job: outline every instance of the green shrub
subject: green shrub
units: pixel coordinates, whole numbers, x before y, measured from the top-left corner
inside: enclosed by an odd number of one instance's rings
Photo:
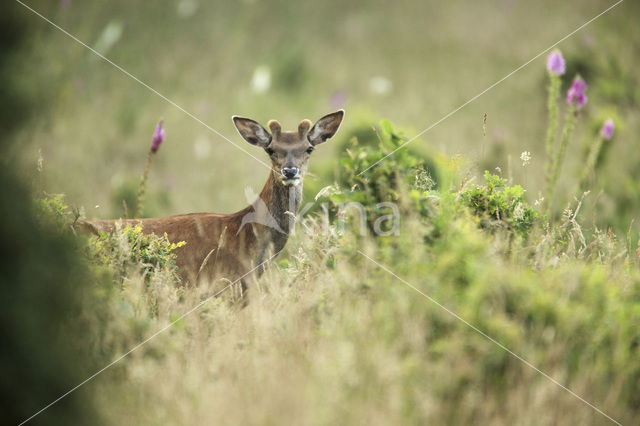
[[[37,214],[37,218],[46,225],[51,226],[60,232],[69,231],[69,225],[73,224],[80,214],[79,212],[74,215],[65,201],[65,194],[52,194],[42,193],[44,194],[35,200],[35,210]]]
[[[395,129],[389,121],[383,120],[381,124],[382,132],[377,149],[360,146],[357,140],[353,139],[350,146],[340,161],[340,183],[342,187],[329,192],[327,197],[331,203],[330,217],[334,218],[346,212],[340,211],[353,202],[360,203],[366,213],[368,229],[374,229],[374,223],[390,213],[385,202],[397,203],[398,211],[416,213],[428,220],[437,220],[433,207],[443,196],[452,197],[454,211],[462,213],[464,207],[477,217],[479,225],[485,229],[503,229],[514,232],[523,237],[527,236],[533,227],[537,214],[524,198],[524,190],[520,185],[507,186],[507,180],[486,171],[484,175],[485,184],[473,186],[445,194],[446,189],[436,190],[437,183],[430,171],[437,168],[433,165],[427,169],[424,160],[404,147],[400,148],[407,140],[401,131]],[[439,180],[447,179],[441,170]],[[447,221],[454,218],[447,216]],[[437,232],[430,237],[437,237]],[[447,169],[441,165],[440,170]]]
[[[401,191],[414,182],[417,174],[425,172],[425,160],[405,148],[399,149],[409,139],[399,130],[395,129],[387,119],[380,122],[381,130],[378,147],[360,146],[358,139],[351,139],[350,145],[346,150],[346,154],[340,160],[340,174],[338,182],[353,193],[352,200],[366,204],[387,201],[398,201]]]
[[[134,226],[128,224],[123,227],[117,222],[114,231],[110,233],[100,232],[98,236],[92,237],[89,247],[90,258],[98,265],[107,266],[113,270],[115,283],[122,283],[132,270],[136,270],[148,277],[153,274],[162,271],[168,271],[173,280],[178,281],[176,260],[177,256],[173,251],[185,245],[184,241],[176,243],[170,242],[166,234],[161,237],[154,234],[143,234],[142,225],[138,224]]]
[[[436,183],[425,167],[425,160],[407,149],[399,149],[408,139],[387,120],[382,120],[378,146],[360,145],[358,139],[352,138],[340,162],[338,184],[325,194],[330,204],[329,217],[340,218],[349,213],[347,209],[356,202],[366,215],[366,224],[368,229],[389,232],[394,224],[380,225],[392,213],[399,213],[409,207],[405,200],[411,186],[417,181],[428,184],[430,190]],[[393,207],[387,203],[394,203]],[[378,165],[376,163],[384,158]]]
[[[511,229],[526,238],[534,223],[538,213],[524,201],[524,190],[520,185],[508,186],[507,180],[496,175],[492,175],[488,170],[484,172],[485,185],[475,185],[471,188],[463,190],[459,196],[463,204],[470,208],[473,214],[480,218],[482,227],[493,229],[497,227]]]

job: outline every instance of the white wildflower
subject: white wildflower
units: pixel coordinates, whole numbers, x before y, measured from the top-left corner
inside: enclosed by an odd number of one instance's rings
[[[569,208],[565,208],[567,209],[564,209],[562,214],[563,216],[566,220],[570,220],[571,219],[573,215],[573,211]]]
[[[195,155],[197,159],[202,160],[206,159],[210,157],[212,152],[212,143],[207,137],[203,136],[199,136],[195,141],[193,147]]]
[[[435,187],[436,183],[430,175],[428,171],[424,170],[420,170],[415,174],[415,179],[414,186],[418,189],[424,191],[429,191]]]
[[[123,25],[121,21],[117,20],[111,20],[106,26],[100,35],[93,47],[94,49],[103,55],[107,54],[113,46],[115,44],[119,41],[123,32]]]
[[[271,84],[271,72],[269,67],[262,65],[256,68],[253,74],[251,85],[252,88],[255,93],[264,93],[270,88]]]
[[[524,219],[525,214],[525,210],[523,205],[520,201],[516,206],[513,211],[513,217],[516,221],[520,221]]]
[[[522,151],[520,158],[522,160],[522,164],[524,168],[525,167],[530,163],[531,159],[531,153],[528,151],[524,151],[523,153]]]
[[[383,95],[387,94],[391,92],[393,87],[392,82],[388,79],[381,76],[377,76],[370,79],[369,83],[369,87],[370,91],[374,93],[379,95]]]
[[[199,5],[198,5],[197,1],[193,0],[180,0],[177,5],[177,12],[180,17],[184,18],[188,18],[194,15],[197,11]]]

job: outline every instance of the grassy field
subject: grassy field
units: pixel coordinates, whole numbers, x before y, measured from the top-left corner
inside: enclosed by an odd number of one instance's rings
[[[42,423],[169,424],[604,424],[634,424],[640,416],[640,191],[639,120],[640,6],[627,0],[559,45],[567,64],[560,91],[558,140],[571,116],[564,96],[576,73],[588,82],[588,102],[579,112],[555,190],[550,193],[545,166],[562,155],[546,155],[548,73],[544,54],[360,177],[359,173],[613,4],[602,1],[570,3],[509,1],[471,2],[203,2],[194,0],[81,2],[72,0],[24,2],[187,111],[180,110],[17,3],[6,8],[26,28],[22,44],[2,66],[3,92],[7,112],[20,96],[29,101],[2,147],[3,228],[4,294],[10,294],[2,312],[8,350],[2,356],[12,384],[2,385],[7,422],[19,423],[156,332],[163,332],[35,418]],[[237,136],[230,118],[235,113],[263,122],[275,118],[292,130],[302,118],[315,119],[338,108],[346,109],[346,120],[336,137],[313,153],[303,205],[329,184],[278,258],[272,262],[242,309],[230,291],[182,317],[210,295],[210,287],[184,289],[176,278],[171,252],[141,252],[130,229],[100,240],[73,235],[68,225],[75,217],[110,218],[131,215],[154,126],[162,118],[168,136],[152,162],[143,214],[157,216],[199,211],[232,212],[246,206],[245,187],[260,191],[268,171],[225,138],[263,160],[266,155]],[[374,235],[379,202],[395,202],[401,218],[398,235]],[[341,228],[343,202],[361,202],[368,213],[364,236],[353,221]],[[604,142],[582,187],[579,182],[606,118],[615,121],[614,137]]]

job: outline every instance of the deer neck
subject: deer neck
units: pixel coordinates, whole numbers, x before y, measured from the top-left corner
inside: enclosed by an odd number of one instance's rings
[[[274,171],[272,170],[263,189],[260,194],[260,197],[266,205],[269,213],[278,225],[280,229],[272,229],[277,233],[287,235],[292,232],[295,221],[295,216],[301,203],[302,197],[302,183],[295,186],[285,186],[276,175]]]

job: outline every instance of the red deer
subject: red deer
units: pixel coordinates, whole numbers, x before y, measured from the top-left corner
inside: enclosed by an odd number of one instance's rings
[[[161,236],[166,233],[171,242],[185,241],[186,245],[176,249],[178,272],[183,281],[195,284],[203,280],[211,282],[216,279],[223,278],[233,281],[240,279],[243,289],[263,272],[262,263],[285,246],[294,223],[292,216],[296,214],[302,200],[302,183],[310,156],[316,146],[324,142],[336,133],[344,116],[344,111],[340,110],[320,118],[314,125],[306,119],[299,124],[297,131],[282,131],[279,123],[274,120],[269,121],[267,130],[259,123],[251,119],[234,116],[233,121],[241,136],[249,143],[265,150],[271,161],[272,166],[265,185],[255,202],[233,214],[195,213],[158,218],[87,221],[82,225],[95,233],[99,231],[112,232],[116,222],[135,224],[140,223],[145,234],[153,233]],[[255,268],[255,273],[242,277]]]

